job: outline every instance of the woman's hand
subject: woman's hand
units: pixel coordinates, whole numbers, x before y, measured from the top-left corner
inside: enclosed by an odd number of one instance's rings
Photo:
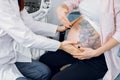
[[[57,14],[58,18],[61,22],[61,23],[67,27],[71,26],[71,24],[67,18],[66,16],[69,12],[69,11],[66,5],[64,4],[63,4],[57,8]]]
[[[100,53],[98,53],[97,50],[95,50],[91,48],[79,48],[84,51],[78,55],[72,57],[77,58],[81,60],[88,59],[99,56],[100,55],[102,54]]]

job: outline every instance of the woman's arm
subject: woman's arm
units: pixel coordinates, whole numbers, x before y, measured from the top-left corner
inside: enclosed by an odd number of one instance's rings
[[[109,39],[103,46],[98,49],[97,50],[98,54],[101,53],[102,53],[109,50],[114,47],[118,45],[120,42],[120,21],[119,23],[120,19],[120,9],[115,16],[116,18],[116,22],[115,20],[116,24],[116,29],[114,35],[113,34],[112,38]]]

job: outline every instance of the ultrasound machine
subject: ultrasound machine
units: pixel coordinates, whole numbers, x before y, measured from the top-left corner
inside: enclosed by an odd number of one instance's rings
[[[35,20],[39,21],[45,18],[47,14],[50,10],[51,4],[51,0],[25,0],[25,7],[28,12],[29,14],[30,12],[30,14]]]

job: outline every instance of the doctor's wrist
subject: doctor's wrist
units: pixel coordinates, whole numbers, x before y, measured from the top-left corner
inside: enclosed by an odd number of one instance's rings
[[[58,26],[57,28],[57,32],[62,32],[66,30],[67,29],[69,29],[67,27],[63,26]]]
[[[64,41],[62,42],[60,42],[60,46],[59,49],[66,51],[66,48],[68,44]]]
[[[63,49],[63,44],[64,43],[60,42],[60,46],[59,49],[63,50],[64,48]]]

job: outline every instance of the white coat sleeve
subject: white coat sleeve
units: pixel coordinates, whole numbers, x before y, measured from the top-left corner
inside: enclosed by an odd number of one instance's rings
[[[25,9],[21,12],[21,16],[24,22],[34,33],[46,36],[51,36],[52,37],[56,36],[56,33],[58,25],[54,25],[49,23],[37,21],[34,20],[31,15],[29,15],[27,11]]]
[[[18,13],[16,9],[16,11],[12,8],[11,7],[11,6],[8,1],[9,0],[2,0],[0,3],[0,28],[4,30],[8,35],[19,43],[26,47],[34,48],[38,48],[44,50],[52,51],[56,51],[59,47],[60,46],[60,42],[55,40],[49,39],[45,37],[38,35],[34,34],[24,23],[20,17],[19,13],[18,15],[17,13]]]

